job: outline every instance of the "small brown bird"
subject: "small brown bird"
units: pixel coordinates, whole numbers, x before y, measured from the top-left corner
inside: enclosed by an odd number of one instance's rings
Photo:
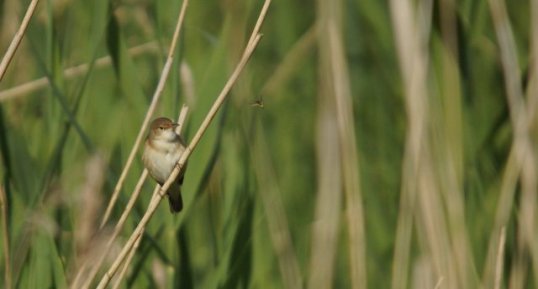
[[[161,186],[165,183],[181,156],[185,149],[185,144],[181,137],[174,131],[178,124],[167,118],[161,117],[152,121],[149,134],[145,143],[145,149],[142,158],[143,162],[149,173]],[[181,187],[184,177],[184,171],[179,175],[166,192],[168,196],[171,213],[176,213],[181,211],[183,207],[183,203],[181,193]]]

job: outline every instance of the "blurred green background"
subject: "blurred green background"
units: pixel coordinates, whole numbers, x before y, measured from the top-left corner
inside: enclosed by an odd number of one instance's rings
[[[299,287],[322,288],[361,288],[351,282],[349,233],[344,185],[340,179],[333,188],[338,216],[333,226],[335,242],[319,243],[334,254],[316,264],[316,226],[325,222],[322,211],[329,206],[321,196],[324,171],[333,169],[324,163],[323,131],[327,89],[322,87],[332,78],[324,66],[324,15],[331,15],[344,42],[345,76],[348,80],[356,145],[364,223],[365,258],[359,262],[366,271],[368,288],[432,288],[421,283],[420,266],[428,257],[428,242],[421,237],[420,214],[415,215],[409,267],[403,268],[409,278],[404,284],[393,284],[393,268],[402,190],[403,164],[408,128],[404,83],[399,64],[389,2],[372,0],[323,1],[273,1],[262,29],[263,38],[235,87],[190,159],[183,191],[186,208],[173,217],[164,203],[156,212],[120,288],[280,288]],[[100,253],[98,225],[141,125],[161,73],[181,2],[167,0],[77,1],[41,1],[21,45],[0,86],[0,182],[7,192],[7,227],[13,288],[68,288],[83,262]],[[458,192],[464,203],[464,237],[469,250],[469,276],[452,288],[478,288],[485,283],[488,243],[492,240],[503,175],[513,137],[498,44],[487,1],[416,1],[420,7],[431,4],[427,49],[428,68],[427,87],[430,118],[427,138],[431,139],[431,155],[435,180],[444,178],[443,141],[459,143],[462,149],[453,151],[457,156]],[[176,118],[184,102],[190,109],[183,135],[189,142],[240,57],[264,1],[190,1],[172,70],[155,115]],[[510,201],[502,285],[508,286],[514,266],[522,258],[524,281],[520,288],[535,288],[533,254],[517,250],[521,188],[514,185],[515,194]],[[523,77],[521,84],[526,90],[530,63],[531,8],[529,1],[511,1],[508,9]],[[29,1],[0,0],[1,51],[5,51]],[[146,210],[154,183],[148,180],[112,255],[116,254]],[[139,153],[123,188],[109,224],[112,228],[123,210],[143,168]],[[453,8],[456,44],[447,42],[442,33],[442,11]],[[48,78],[48,84],[28,91],[7,91],[40,77]],[[74,76],[65,73],[67,68],[86,63],[88,68]],[[329,272],[329,287],[315,282],[318,272]],[[442,213],[449,221],[453,215],[446,198],[442,200]],[[101,64],[97,59],[111,55],[111,63]],[[338,165],[351,160],[332,155]],[[532,124],[531,141],[538,135],[536,125]],[[287,281],[286,273],[299,280],[299,284]],[[456,140],[446,132],[456,126]],[[2,280],[7,266],[1,261],[0,270]],[[435,285],[442,274],[432,273]],[[0,250],[0,260],[5,259],[5,250]],[[456,235],[451,226],[447,235]]]

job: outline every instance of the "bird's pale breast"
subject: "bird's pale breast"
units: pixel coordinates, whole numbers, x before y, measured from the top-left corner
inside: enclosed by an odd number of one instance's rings
[[[171,173],[175,165],[179,160],[183,149],[179,142],[178,143],[162,141],[154,141],[151,146],[146,145],[143,156],[143,160],[146,167],[153,178],[160,183],[164,183]]]

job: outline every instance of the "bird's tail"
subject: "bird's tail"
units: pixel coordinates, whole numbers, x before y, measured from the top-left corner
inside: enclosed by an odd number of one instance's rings
[[[181,186],[178,182],[174,182],[168,190],[167,192],[169,203],[170,211],[173,213],[178,213],[182,210],[183,206],[183,203],[181,193]]]

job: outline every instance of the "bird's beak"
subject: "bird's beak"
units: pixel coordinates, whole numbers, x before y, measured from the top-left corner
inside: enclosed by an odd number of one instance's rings
[[[174,128],[180,125],[179,123],[173,123],[172,125]]]

